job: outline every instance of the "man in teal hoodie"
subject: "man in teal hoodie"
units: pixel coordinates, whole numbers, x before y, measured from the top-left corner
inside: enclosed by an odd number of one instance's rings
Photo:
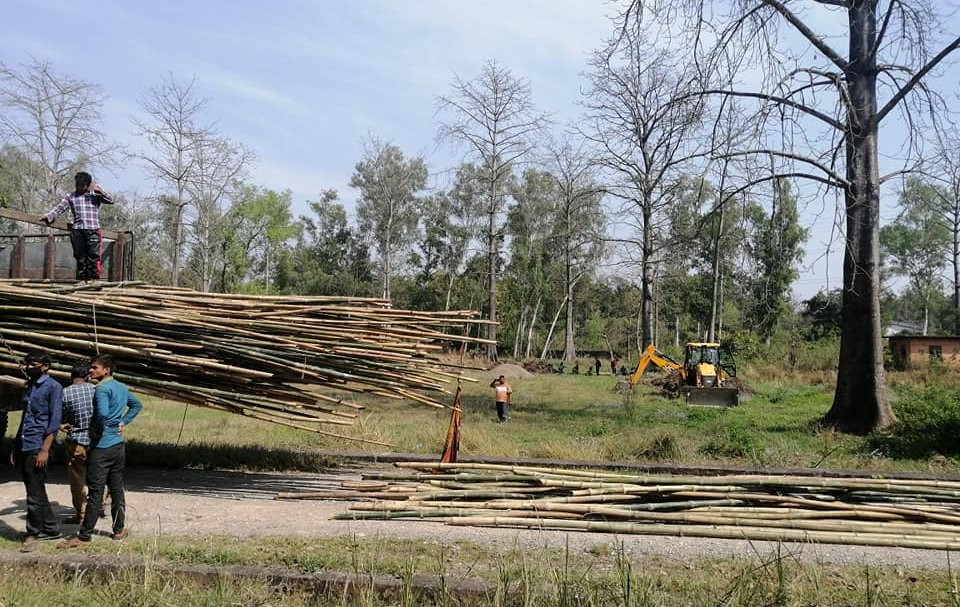
[[[128,535],[125,526],[125,499],[123,481],[123,472],[125,464],[125,449],[122,429],[133,421],[142,408],[142,404],[125,385],[112,377],[117,365],[111,355],[100,355],[92,359],[90,367],[90,379],[99,382],[95,390],[93,419],[90,430],[92,447],[88,456],[87,469],[88,500],[83,520],[77,536],[57,546],[63,548],[71,548],[89,545],[101,510],[105,487],[109,487],[111,495],[111,512],[113,523],[111,539],[122,540]]]

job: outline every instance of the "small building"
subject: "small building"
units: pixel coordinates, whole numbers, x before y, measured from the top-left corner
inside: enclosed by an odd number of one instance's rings
[[[891,351],[894,368],[901,370],[929,365],[933,362],[940,362],[948,366],[960,369],[960,336],[930,336],[902,335],[889,337],[889,346]]]
[[[922,335],[924,332],[924,328],[921,323],[901,320],[893,320],[883,329],[883,337],[890,337],[900,335]]]

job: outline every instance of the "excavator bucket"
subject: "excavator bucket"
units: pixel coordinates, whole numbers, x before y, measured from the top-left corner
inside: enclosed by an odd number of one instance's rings
[[[687,395],[687,404],[693,406],[730,407],[739,405],[739,389],[735,387],[711,387],[707,388],[697,387],[689,388]]]

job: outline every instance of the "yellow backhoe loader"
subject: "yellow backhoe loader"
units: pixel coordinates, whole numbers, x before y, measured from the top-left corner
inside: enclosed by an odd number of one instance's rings
[[[681,364],[660,351],[652,344],[645,349],[634,372],[629,379],[631,385],[637,384],[651,364],[663,370],[668,376],[663,386],[666,391],[685,395],[688,405],[729,407],[739,405],[739,383],[735,380],[736,370],[731,357],[727,356],[727,360],[721,360],[721,348],[719,343],[692,342],[686,344],[684,362]]]

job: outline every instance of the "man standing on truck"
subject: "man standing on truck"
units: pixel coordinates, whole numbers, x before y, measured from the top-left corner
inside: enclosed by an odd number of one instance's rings
[[[112,197],[97,184],[93,183],[91,175],[86,172],[80,172],[75,175],[75,191],[67,195],[52,209],[40,217],[41,221],[52,222],[69,208],[73,215],[70,233],[71,242],[76,263],[76,281],[92,281],[100,279],[102,244],[99,211],[100,204],[113,204]]]
[[[58,521],[55,517],[45,487],[45,483],[51,448],[60,426],[62,411],[62,386],[47,374],[51,361],[48,354],[39,351],[30,353],[24,358],[23,369],[28,379],[21,420],[10,457],[11,464],[18,465],[25,487],[27,511],[26,533],[23,537],[22,553],[31,551],[39,540],[49,540],[61,537]]]

